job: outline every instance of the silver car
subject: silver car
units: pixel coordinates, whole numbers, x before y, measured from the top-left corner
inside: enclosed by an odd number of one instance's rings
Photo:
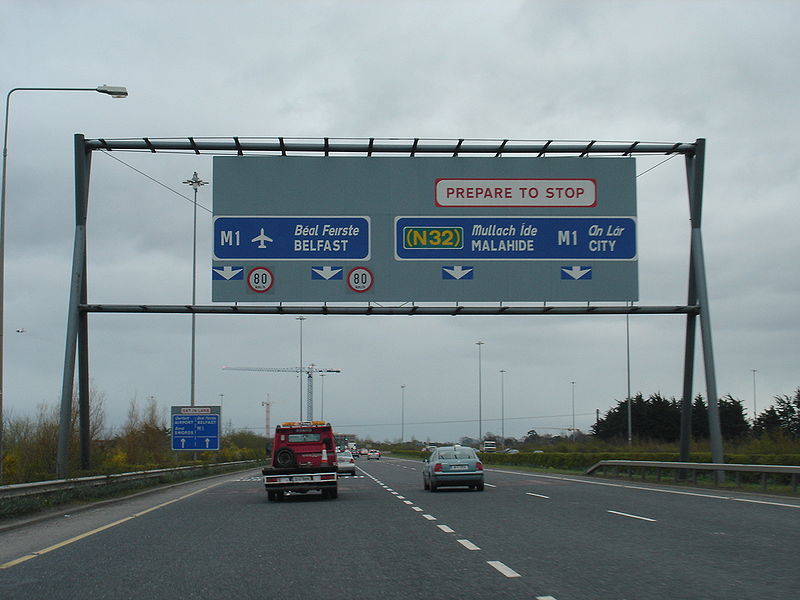
[[[355,460],[351,452],[347,451],[342,451],[337,453],[338,470],[339,474],[346,474],[355,475],[356,473]]]
[[[429,457],[423,460],[423,483],[424,489],[434,492],[440,487],[447,486],[467,486],[478,491],[484,491],[484,478],[483,465],[473,448],[456,445],[436,448]]]

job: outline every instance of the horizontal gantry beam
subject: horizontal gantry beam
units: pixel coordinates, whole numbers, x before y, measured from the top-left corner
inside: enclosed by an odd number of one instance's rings
[[[372,156],[378,154],[408,155],[412,157],[422,154],[445,155],[455,156],[473,154],[501,156],[506,155],[528,155],[541,156],[559,154],[575,155],[582,157],[595,154],[626,156],[636,154],[677,154],[694,155],[696,143],[631,142],[575,141],[541,140],[537,141],[513,140],[440,140],[381,138],[324,138],[318,139],[275,137],[267,138],[242,138],[238,137],[220,138],[144,138],[121,139],[85,139],[86,150],[167,152],[216,153],[228,153],[242,155],[246,153],[273,153],[283,155],[303,153],[313,153],[328,156],[332,154],[350,154]]]
[[[364,306],[320,305],[314,306],[288,305],[275,305],[271,306],[255,305],[132,305],[106,304],[85,304],[79,306],[79,311],[87,313],[139,313],[162,314],[190,313],[199,314],[296,314],[351,315],[442,315],[446,316],[467,315],[577,315],[600,314],[611,315],[634,314],[699,314],[700,306],[462,306],[423,306],[412,304],[393,306],[372,305]]]

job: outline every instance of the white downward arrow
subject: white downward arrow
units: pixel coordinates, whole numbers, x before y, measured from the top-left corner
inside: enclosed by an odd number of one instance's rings
[[[452,268],[443,267],[443,270],[449,274],[456,279],[460,279],[471,272],[474,269],[470,267],[466,268],[460,265],[457,265]]]
[[[313,271],[321,276],[325,279],[328,280],[339,273],[343,269],[329,266],[325,266],[321,268],[312,268],[312,272]]]
[[[562,268],[562,271],[571,277],[576,280],[581,278],[582,276],[591,271],[591,268],[583,268],[579,266],[573,266],[569,268]]]
[[[229,280],[243,270],[242,268],[234,268],[230,266],[226,266],[222,268],[215,268],[212,270],[224,278],[224,279]]]

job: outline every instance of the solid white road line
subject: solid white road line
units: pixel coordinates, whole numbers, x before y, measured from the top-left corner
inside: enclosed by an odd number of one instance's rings
[[[543,495],[542,495],[529,492],[526,492],[526,495],[528,495],[541,498],[548,499],[551,497]]]
[[[499,561],[487,561],[488,564],[504,575],[509,578],[520,577],[522,576],[501,562]]]
[[[627,517],[646,521],[651,522],[656,522],[655,519],[639,516],[612,510],[608,510],[607,512],[618,515]]]
[[[459,539],[458,542],[462,545],[469,550],[474,550],[472,551],[480,550],[480,548],[476,545],[470,541],[465,539]]]
[[[436,526],[441,530],[446,533],[456,533],[453,529],[446,525],[440,525],[442,524]]]

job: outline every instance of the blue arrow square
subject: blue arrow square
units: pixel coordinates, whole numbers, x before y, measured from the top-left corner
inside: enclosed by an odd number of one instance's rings
[[[343,280],[343,267],[335,266],[313,266],[311,269],[311,280]]]
[[[561,280],[588,280],[592,279],[592,267],[590,266],[568,265],[570,266],[561,266]]]
[[[462,265],[454,265],[452,266],[442,266],[442,279],[461,280],[474,280],[474,267]]]
[[[212,267],[212,280],[244,280],[244,267],[240,266],[234,266],[227,265],[223,266]]]

